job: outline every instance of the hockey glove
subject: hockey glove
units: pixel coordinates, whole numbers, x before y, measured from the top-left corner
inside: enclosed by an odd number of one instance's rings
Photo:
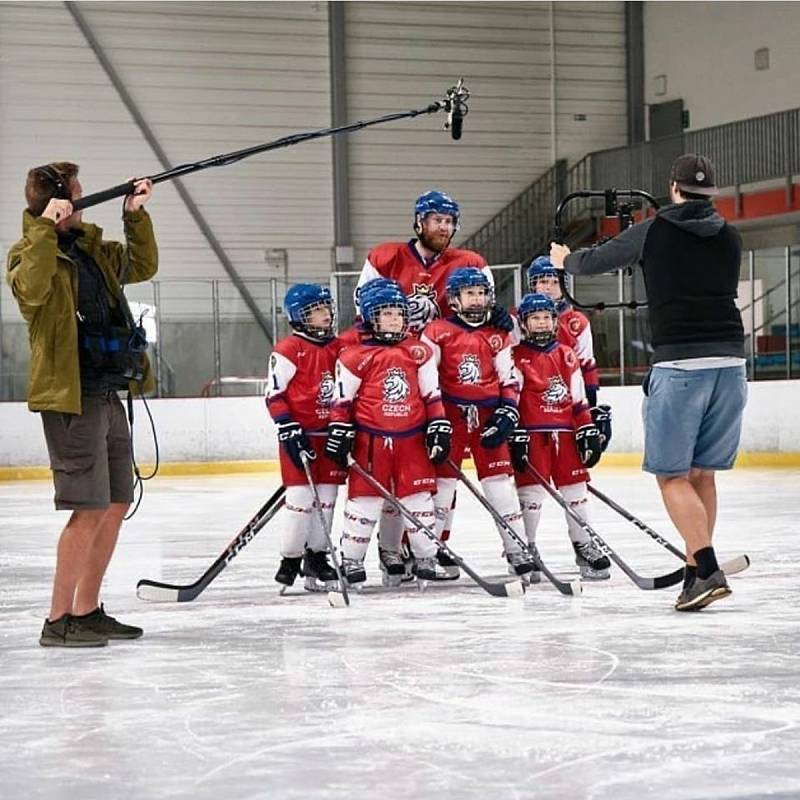
[[[313,461],[317,457],[307,436],[300,425],[295,422],[278,423],[277,429],[278,440],[293,463],[298,469],[303,470],[303,464],[302,456],[305,455],[309,461]]]
[[[602,452],[601,437],[596,425],[585,425],[577,429],[575,436],[575,440],[580,460],[583,465],[587,468],[592,468],[599,462]]]
[[[351,452],[355,436],[355,430],[353,424],[335,422],[328,425],[328,436],[325,448],[325,454],[338,465],[343,468],[347,468],[348,464],[348,458]]]
[[[495,305],[492,310],[489,322],[492,325],[504,331],[509,332],[514,331],[514,322],[513,318],[507,310],[501,306]]]
[[[451,422],[447,419],[437,419],[431,421],[428,425],[426,431],[426,446],[429,458],[433,464],[438,465],[443,463],[448,458],[451,448],[453,430]]]
[[[528,431],[524,429],[517,428],[512,433],[509,439],[511,462],[514,470],[519,473],[524,473],[528,465],[529,443],[530,441]]]
[[[510,435],[519,422],[519,413],[515,407],[507,405],[501,405],[491,414],[481,435],[481,445],[488,449],[499,447]]]
[[[608,405],[599,405],[590,409],[592,419],[599,432],[601,439],[601,448],[604,453],[611,439],[612,433],[611,419],[612,419],[611,407]]]

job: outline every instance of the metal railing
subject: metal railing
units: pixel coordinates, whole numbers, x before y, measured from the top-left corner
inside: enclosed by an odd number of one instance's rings
[[[791,201],[792,178],[800,173],[800,107],[783,111],[635,144],[590,153],[567,169],[564,161],[557,162],[483,226],[465,240],[461,246],[482,253],[490,263],[523,262],[545,250],[553,231],[553,217],[557,203],[567,194],[578,189],[632,188],[641,189],[661,198],[665,198],[670,165],[679,154],[698,151],[711,158],[717,169],[717,184],[722,188],[732,188],[738,204],[742,185],[780,179],[784,181],[788,206]],[[587,200],[572,204],[565,216],[566,240],[571,244],[579,243],[594,231],[595,207]]]

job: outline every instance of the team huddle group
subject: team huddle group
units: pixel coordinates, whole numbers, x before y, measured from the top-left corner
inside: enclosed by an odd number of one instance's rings
[[[374,528],[379,524],[379,560],[384,585],[395,586],[404,580],[452,580],[459,577],[459,567],[429,536],[403,518],[350,463],[354,461],[443,541],[449,540],[459,470],[464,457],[471,453],[484,495],[506,523],[498,528],[509,572],[532,584],[542,579],[528,543],[534,545],[546,492],[540,481],[551,481],[580,518],[586,519],[588,469],[596,465],[611,436],[611,409],[597,405],[598,382],[588,319],[563,300],[558,272],[546,256],[535,259],[527,270],[529,291],[512,313],[495,303],[493,277],[483,258],[476,252],[449,247],[461,219],[458,204],[443,192],[429,191],[416,199],[413,240],[380,244],[369,252],[354,296],[359,322],[337,336],[330,289],[316,284],[294,284],[286,294],[285,308],[293,333],[276,344],[270,358],[266,404],[277,428],[286,501],[277,583],[290,587],[303,574],[308,589],[333,588],[336,582],[322,517],[329,531],[339,486],[347,481],[347,496],[340,544],[343,576],[351,587],[366,581],[364,561]],[[608,579],[610,562],[576,521],[567,515],[568,532],[583,579]],[[306,470],[310,472],[323,514],[318,513]]]

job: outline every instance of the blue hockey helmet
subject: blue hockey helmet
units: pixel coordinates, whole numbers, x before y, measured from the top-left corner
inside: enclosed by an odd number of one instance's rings
[[[370,291],[361,295],[360,299],[361,311],[365,325],[372,331],[373,337],[379,341],[387,343],[396,343],[404,339],[407,334],[409,324],[410,308],[408,299],[396,283],[391,282],[393,285],[375,287]],[[385,331],[381,330],[378,317],[381,311],[390,308],[402,310],[403,324],[402,329],[398,331]]]
[[[293,285],[287,292],[284,299],[284,308],[292,328],[310,338],[323,341],[334,336],[334,319],[335,315],[331,293],[328,287],[315,284],[302,283]],[[329,323],[325,325],[311,324],[308,319],[312,311],[320,307],[328,308],[330,314]]]
[[[357,313],[363,318],[363,313],[361,307],[362,302],[364,297],[375,289],[386,287],[395,287],[399,289],[399,284],[395,281],[381,276],[370,279],[356,288],[354,292],[354,303]]]
[[[459,267],[451,273],[446,282],[445,290],[448,303],[457,316],[472,325],[479,325],[487,322],[494,304],[494,294],[493,287],[488,277],[482,269],[474,266]],[[482,306],[464,307],[461,300],[461,293],[463,289],[469,287],[480,287],[484,289],[486,301]]]
[[[429,190],[417,198],[414,208],[414,230],[419,234],[420,224],[428,214],[435,213],[453,216],[454,226],[454,232],[460,227],[460,211],[458,203],[448,195],[438,190]]]
[[[538,279],[543,278],[558,278],[563,271],[556,268],[548,256],[543,255],[534,259],[528,268],[527,272],[529,292],[537,293],[537,283]]]
[[[529,293],[523,297],[517,309],[517,313],[522,337],[540,347],[545,347],[554,339],[558,322],[558,312],[554,301],[546,295],[538,293]],[[535,312],[546,312],[551,315],[553,323],[549,331],[530,332],[526,323],[528,317]]]

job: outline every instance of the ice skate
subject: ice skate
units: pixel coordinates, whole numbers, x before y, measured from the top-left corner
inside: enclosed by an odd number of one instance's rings
[[[413,568],[413,572],[418,582],[420,590],[423,591],[428,581],[434,581],[438,579],[437,574],[437,561],[435,557],[417,558],[414,563]]]
[[[457,580],[460,576],[460,571],[458,565],[443,549],[439,549],[436,555],[436,559],[439,565],[442,569],[437,572],[438,580]]]
[[[328,553],[324,551],[316,551],[306,550],[302,566],[302,572],[305,577],[305,589],[310,592],[327,591],[335,591],[339,588],[337,575],[335,570],[328,560]]]
[[[278,570],[274,578],[276,582],[282,585],[279,593],[283,595],[287,589],[293,585],[298,575],[301,571],[301,567],[302,557],[283,557]]]
[[[583,543],[572,542],[576,555],[575,561],[579,568],[581,578],[587,580],[605,580],[610,578],[610,560],[590,541]]]
[[[529,554],[521,550],[519,551],[508,552],[504,554],[509,565],[509,574],[517,576],[523,577],[523,582],[528,582],[524,579],[534,570],[534,564],[533,560]],[[538,579],[541,580],[541,575]]]
[[[400,552],[386,550],[379,547],[379,561],[382,574],[382,585],[389,587],[397,587],[401,585],[406,571],[404,560]]]
[[[366,581],[366,572],[364,568],[363,561],[344,557],[342,560],[342,568],[343,574],[349,586],[357,589],[361,588],[360,585]]]

